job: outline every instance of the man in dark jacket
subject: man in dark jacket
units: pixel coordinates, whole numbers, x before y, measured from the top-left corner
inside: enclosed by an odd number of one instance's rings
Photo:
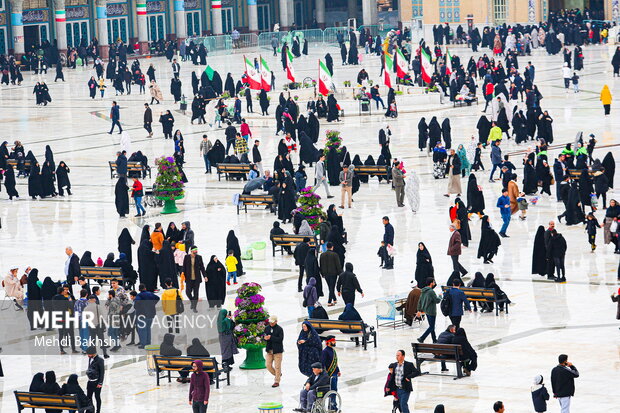
[[[272,387],[274,388],[279,386],[281,375],[281,368],[283,352],[283,343],[284,333],[282,328],[277,324],[278,320],[276,316],[272,315],[269,319],[269,324],[266,328],[264,338],[266,342],[266,368],[275,378]]]
[[[319,264],[321,275],[325,278],[328,285],[329,292],[328,301],[328,306],[333,306],[337,303],[337,298],[335,293],[335,289],[338,275],[342,274],[342,264],[339,255],[334,251],[334,247],[332,243],[328,241],[326,251],[320,255]]]
[[[460,290],[461,282],[460,280],[455,278],[452,283],[452,288],[446,292],[450,295],[451,305],[449,315],[450,321],[456,326],[457,330],[460,326],[461,319],[464,313],[464,306],[467,311],[471,312],[470,304],[464,292]]]
[[[112,121],[112,126],[110,132],[107,133],[112,134],[115,125],[117,125],[119,129],[119,134],[123,133],[122,132],[122,128],[119,121],[120,119],[120,111],[119,106],[118,106],[116,101],[114,101],[113,100],[110,114],[110,118]]]
[[[301,412],[310,412],[314,403],[316,400],[318,392],[325,392],[329,391],[330,385],[330,378],[324,370],[322,364],[319,362],[314,362],[312,366],[313,375],[309,377],[300,393],[300,408],[294,409],[294,411]]]
[[[121,151],[117,152],[116,167],[116,172],[119,178],[122,177],[126,177],[127,175],[127,160],[126,156],[125,151],[119,152]]]
[[[76,282],[81,275],[81,271],[79,263],[79,259],[76,254],[73,253],[72,247],[68,246],[70,247],[66,247],[65,251],[68,257],[65,263],[65,272],[67,284],[72,285]]]
[[[391,373],[388,387],[396,390],[396,394],[400,405],[400,411],[403,413],[409,413],[408,401],[413,388],[411,380],[421,374],[412,363],[405,360],[405,350],[397,350],[396,357],[397,362],[390,364],[389,369]]]
[[[185,275],[185,279],[187,284],[187,288],[186,293],[191,302],[191,308],[195,314],[197,312],[197,304],[198,300],[200,283],[201,283],[203,277],[207,283],[207,277],[205,268],[202,257],[198,253],[198,248],[194,246],[191,249],[190,254],[186,255],[183,262],[183,271]]]
[[[338,364],[338,359],[335,348],[336,342],[334,335],[330,335],[325,338],[325,344],[326,346],[323,350],[321,356],[321,362],[325,371],[330,379],[330,390],[337,391],[337,387],[338,379],[341,375]],[[330,409],[337,412],[336,398],[333,397],[330,403]]]
[[[156,313],[155,307],[160,298],[153,293],[146,290],[145,284],[139,284],[139,292],[134,301],[134,305],[136,317],[136,326],[139,338],[139,343],[138,348],[142,349],[147,345],[151,345],[151,326]]]
[[[302,242],[297,245],[293,253],[295,261],[295,264],[299,266],[298,291],[298,292],[302,292],[302,283],[305,267],[305,261],[309,247],[310,237],[304,237]]]
[[[254,140],[254,145],[252,149],[252,159],[253,163],[257,166],[260,176],[263,176],[264,173],[262,165],[262,157],[259,149],[260,141],[257,139]]]
[[[567,169],[565,163],[565,155],[559,155],[554,164],[553,167],[554,178],[556,183],[556,198],[558,202],[562,200],[561,196],[560,185],[564,181],[567,174]]]
[[[86,374],[88,378],[87,389],[87,398],[92,402],[93,393],[97,404],[97,413],[100,413],[101,409],[101,391],[104,379],[105,371],[104,360],[97,355],[95,346],[90,346],[86,351],[87,356],[89,359]]]
[[[570,403],[571,399],[574,395],[575,391],[574,379],[579,377],[579,373],[575,366],[573,366],[571,362],[568,362],[568,355],[562,354],[558,356],[559,365],[553,368],[551,374],[551,380],[553,395],[559,401],[561,409],[561,413],[570,413]]]
[[[229,121],[224,133],[225,133],[226,141],[226,155],[228,155],[229,148],[232,146],[234,150],[235,139],[236,140],[237,131],[230,121]]]
[[[152,115],[152,111],[147,102],[144,105],[145,109],[144,116],[143,122],[144,120],[144,129],[147,130],[148,134],[147,138],[151,138],[153,134],[151,125],[153,121]]]
[[[449,325],[446,330],[439,334],[435,343],[436,344],[452,344],[455,334],[457,326],[453,325]],[[442,361],[441,364],[441,372],[448,371],[446,363]]]
[[[384,264],[383,269],[389,270],[393,269],[394,260],[392,256],[390,256],[388,252],[388,248],[392,249],[394,242],[394,227],[390,224],[389,217],[385,216],[382,219],[384,226],[384,234],[380,251],[380,255],[382,259]]]

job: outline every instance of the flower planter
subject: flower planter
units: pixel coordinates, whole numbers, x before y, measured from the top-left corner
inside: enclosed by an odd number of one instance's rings
[[[266,368],[265,361],[263,353],[265,347],[261,345],[247,344],[239,347],[246,350],[246,357],[243,363],[239,367],[242,369],[246,369],[250,370],[257,369],[262,369]]]
[[[169,214],[181,212],[181,211],[176,205],[176,201],[177,199],[181,199],[184,197],[177,198],[161,197],[157,197],[158,199],[163,200],[164,200],[164,206],[161,212],[161,214]]]

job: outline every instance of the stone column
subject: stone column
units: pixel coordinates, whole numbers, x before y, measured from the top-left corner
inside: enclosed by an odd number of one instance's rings
[[[293,23],[295,23],[297,27],[297,28],[301,28],[301,22],[295,22],[295,7],[294,0],[287,0],[288,21],[288,27],[292,26]]]
[[[10,0],[11,8],[11,21],[15,56],[18,58],[25,54],[24,30],[23,29],[23,18],[22,14],[23,10],[23,0]]]
[[[357,10],[358,0],[348,0],[347,7],[347,18],[357,18]]]
[[[325,0],[316,0],[316,21],[318,25],[319,28],[324,29],[325,29],[326,24],[325,23]]]
[[[184,0],[174,0],[175,22],[176,35],[177,45],[181,42],[185,40],[187,37],[186,16],[184,6]]]
[[[280,30],[285,31],[289,29],[290,24],[288,6],[289,8],[289,1],[287,0],[279,0],[279,20]]]
[[[212,33],[215,35],[221,35],[223,31],[222,22],[221,4],[221,0],[211,0],[212,25]]]
[[[362,5],[363,25],[372,25],[377,23],[376,16],[377,16],[376,5],[376,1],[368,0],[362,0]],[[372,11],[374,7],[374,12]]]
[[[254,33],[258,33],[258,23],[257,4],[257,0],[247,0],[248,20],[248,27],[250,32]]]
[[[147,13],[146,0],[136,0],[136,17],[138,36],[138,41],[140,54],[149,54],[148,36]]]
[[[66,53],[68,44],[66,30],[66,19],[65,0],[54,0],[55,26],[57,46],[59,53]]]
[[[97,38],[99,42],[99,56],[103,59],[107,59],[109,56],[109,42],[108,38],[107,15],[107,11],[106,0],[97,0],[96,5],[97,31]]]

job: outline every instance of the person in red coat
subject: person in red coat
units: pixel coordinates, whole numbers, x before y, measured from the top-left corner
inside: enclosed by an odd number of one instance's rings
[[[203,362],[200,360],[195,360],[192,364],[192,368],[193,372],[190,378],[189,399],[189,403],[192,407],[194,413],[206,413],[208,405],[210,393],[210,380],[208,375],[203,370]]]

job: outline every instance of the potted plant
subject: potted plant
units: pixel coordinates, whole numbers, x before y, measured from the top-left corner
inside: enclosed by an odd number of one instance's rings
[[[176,213],[180,212],[176,205],[176,200],[184,198],[184,184],[180,173],[173,157],[161,157],[155,160],[158,170],[158,174],[155,181],[154,194],[157,198],[165,202],[164,207],[161,213],[164,214]]]
[[[263,306],[265,300],[263,296],[259,294],[262,289],[261,284],[252,282],[242,284],[237,290],[237,297],[234,302],[237,308],[233,315],[236,325],[234,329],[234,333],[238,341],[238,347],[246,350],[246,358],[239,368],[244,369],[261,369],[265,368],[265,360],[263,354],[263,350],[266,345],[264,338],[264,333],[267,326],[269,315],[267,311]]]
[[[312,186],[309,186],[300,190],[298,202],[301,206],[295,210],[304,216],[308,222],[310,226],[315,232],[318,231],[319,224],[319,217],[325,215],[322,209],[323,206],[319,203],[321,197],[316,193],[314,191]]]

